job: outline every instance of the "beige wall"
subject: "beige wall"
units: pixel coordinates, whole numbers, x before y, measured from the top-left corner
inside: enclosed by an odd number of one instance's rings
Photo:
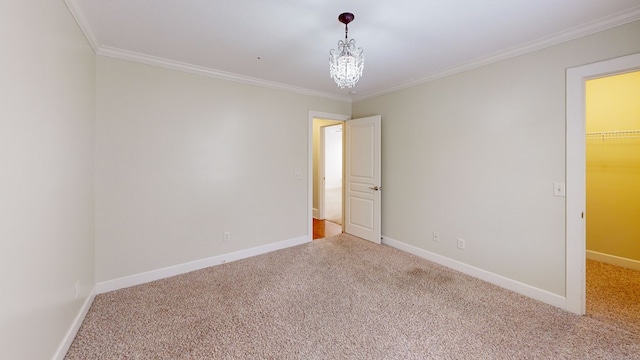
[[[562,44],[354,104],[353,117],[381,114],[383,119],[383,168],[382,229],[385,236],[561,296],[565,294],[565,198],[552,196],[553,182],[565,182],[565,72],[567,68],[633,53],[640,52],[640,22],[635,22]],[[457,237],[466,239],[466,251],[455,248]],[[430,235],[435,231],[440,232],[440,242],[433,242]]]
[[[294,180],[294,171],[308,172],[308,110],[350,114],[351,105],[112,59],[95,56],[63,2],[38,0],[0,3],[0,67],[1,71],[0,192],[0,271],[2,275],[0,359],[51,358],[96,280],[102,281],[307,235],[307,179]],[[551,196],[552,182],[564,180],[564,98],[566,68],[640,51],[640,21],[543,50],[352,105],[356,117],[377,114],[383,115],[383,232],[387,236],[557,294],[564,294],[564,199]],[[467,239],[467,250],[455,250],[455,237]],[[231,231],[232,241],[222,243],[222,231]],[[440,243],[430,241],[432,231],[440,231]],[[79,297],[75,298],[75,281],[80,282]]]
[[[95,111],[95,55],[63,1],[31,0],[27,1],[2,1],[0,5],[0,140],[0,359],[49,359],[53,356],[94,285],[93,204],[93,139]],[[75,297],[75,282],[80,281],[79,297]]]
[[[633,260],[640,262],[640,136],[635,138],[597,137],[588,136],[586,154],[586,204],[588,217],[586,226],[587,250]],[[591,80],[586,83],[586,132],[604,132],[609,131],[640,130],[640,71],[631,73]]]
[[[96,199],[96,279],[103,281],[307,235],[308,111],[313,110],[332,113],[350,113],[350,104],[242,84],[98,56],[97,62]],[[223,243],[221,234],[226,231],[231,232],[231,241]],[[293,179],[295,170],[306,175],[300,180]]]

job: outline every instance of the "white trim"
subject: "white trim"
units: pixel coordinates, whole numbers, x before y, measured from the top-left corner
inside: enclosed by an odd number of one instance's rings
[[[299,237],[270,244],[255,247],[230,253],[220,255],[185,263],[167,267],[111,280],[100,282],[96,284],[97,293],[100,294],[129,287],[146,283],[194,271],[217,265],[255,256],[290,247],[303,244],[311,241],[311,237],[306,236]]]
[[[586,170],[585,149],[586,145],[585,80],[628,72],[640,69],[640,53],[594,63],[567,69],[566,79],[566,203],[566,288],[567,310],[579,314],[585,314],[586,308],[585,264],[586,240],[586,215],[582,216],[586,208]]]
[[[310,239],[313,237],[313,219],[314,215],[313,208],[313,122],[315,118],[320,119],[325,119],[339,121],[345,121],[351,119],[350,115],[330,113],[312,110],[308,110],[308,125],[307,148],[308,152],[307,157],[308,173],[307,177],[308,181],[307,185],[308,187],[308,195],[307,199],[308,203],[308,212],[307,216],[308,222],[308,227],[307,232]]]
[[[55,360],[63,360],[67,353],[76,335],[94,300],[96,296],[96,286],[94,285],[75,318],[72,324],[66,333],[62,341],[56,351],[52,359]]]
[[[190,73],[241,83],[258,86],[310,96],[348,103],[352,102],[351,97],[342,96],[289,85],[219,70],[154,56],[127,50],[104,46],[100,46],[96,52],[97,56],[98,55],[150,65]]]
[[[433,262],[477,278],[542,302],[561,308],[565,309],[565,298],[559,295],[517,281],[476,267],[442,256],[414,246],[399,241],[385,236],[382,236],[382,243],[387,245],[412,254]]]
[[[95,53],[99,48],[100,44],[92,30],[90,25],[81,9],[76,0],[64,0],[64,1],[72,15],[81,29],[93,50]]]
[[[312,214],[313,218],[321,220],[319,210],[317,208],[313,208],[312,210],[313,216]]]
[[[640,19],[640,5],[638,7],[594,21],[585,25],[580,26],[527,43],[518,45],[502,51],[497,52],[487,56],[475,59],[464,64],[443,69],[429,75],[405,82],[401,83],[397,85],[371,94],[353,98],[353,102],[361,101],[432,81],[500,61],[505,60],[553,46],[565,42],[629,23]]]
[[[640,261],[608,254],[589,250],[586,250],[586,258],[589,259],[594,260],[613,265],[630,269],[640,271]]]

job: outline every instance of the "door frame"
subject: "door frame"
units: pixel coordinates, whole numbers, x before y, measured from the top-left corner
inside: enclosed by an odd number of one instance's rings
[[[308,155],[307,159],[308,167],[307,176],[308,182],[307,187],[308,191],[307,208],[307,236],[309,241],[311,241],[313,237],[313,119],[324,119],[344,122],[351,119],[351,115],[340,114],[309,110],[308,113],[308,136],[307,143]]]
[[[565,296],[566,300],[565,309],[576,314],[582,315],[586,314],[586,215],[586,152],[586,110],[585,85],[587,80],[625,73],[640,70],[640,53],[639,53],[567,69],[566,76],[566,216],[566,285]]]

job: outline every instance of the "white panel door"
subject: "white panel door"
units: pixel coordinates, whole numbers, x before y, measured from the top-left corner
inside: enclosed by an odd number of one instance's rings
[[[345,193],[345,223],[344,228],[345,232],[376,243],[381,244],[381,116],[374,116],[366,118],[356,119],[346,121],[345,134],[346,138],[345,147],[346,152],[345,171],[346,188]]]

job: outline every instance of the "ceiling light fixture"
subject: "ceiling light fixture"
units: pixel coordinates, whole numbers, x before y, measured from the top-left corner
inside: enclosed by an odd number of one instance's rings
[[[330,75],[341,89],[348,88],[353,88],[359,80],[363,72],[364,63],[363,48],[356,48],[355,39],[348,40],[348,24],[355,19],[353,13],[343,13],[339,15],[338,20],[345,25],[345,40],[338,41],[338,49],[331,49],[329,61],[330,63]]]

